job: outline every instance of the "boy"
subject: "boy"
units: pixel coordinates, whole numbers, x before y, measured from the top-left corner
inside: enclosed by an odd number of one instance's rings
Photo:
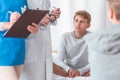
[[[74,26],[74,31],[65,33],[62,38],[61,43],[59,48],[60,48],[58,52],[57,60],[55,61],[57,65],[58,65],[65,70],[68,75],[68,77],[72,77],[72,78],[77,76],[81,76],[85,74],[85,73],[89,71],[88,60],[88,55],[86,43],[84,37],[84,36],[88,34],[87,28],[89,28],[90,24],[91,18],[90,14],[86,11],[82,10],[78,11],[75,14],[73,22]]]
[[[105,28],[105,29],[98,32],[94,34],[92,34],[88,37],[85,37],[88,39],[87,43],[88,41],[89,57],[89,62],[91,70],[91,75],[93,80],[118,80],[120,79],[119,75],[120,77],[120,71],[119,73],[120,67],[120,60],[119,62],[120,56],[120,0],[108,0],[109,10],[108,8],[109,13],[108,14],[110,22],[111,20],[112,25]]]

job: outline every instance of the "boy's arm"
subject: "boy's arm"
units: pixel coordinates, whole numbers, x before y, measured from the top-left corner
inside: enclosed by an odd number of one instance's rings
[[[54,63],[53,64],[53,72],[57,75],[58,75],[62,76],[67,77],[67,72],[66,72],[60,67]]]
[[[88,71],[90,71],[89,64],[84,67],[80,69],[78,69],[79,71],[81,76],[85,76],[83,75],[87,74]]]
[[[55,58],[54,62],[58,65],[64,70],[65,70],[66,73],[67,71],[67,74],[70,67],[64,62],[65,56],[66,56],[64,52],[60,52],[62,53],[57,53],[57,57]]]
[[[70,67],[66,64],[64,60],[65,60],[67,56],[66,53],[66,38],[65,40],[66,36],[64,34],[61,38],[59,47],[57,55],[54,61],[54,62],[62,68],[68,73],[68,71]]]

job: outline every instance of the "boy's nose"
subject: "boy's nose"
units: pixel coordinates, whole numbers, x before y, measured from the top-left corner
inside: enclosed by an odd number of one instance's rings
[[[81,24],[81,22],[79,22],[78,25],[79,27]]]

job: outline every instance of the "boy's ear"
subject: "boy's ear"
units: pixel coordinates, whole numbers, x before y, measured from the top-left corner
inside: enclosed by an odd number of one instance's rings
[[[88,24],[87,28],[89,28],[91,25],[92,24]]]
[[[109,8],[109,18],[112,19],[113,19],[114,15],[113,9],[111,8]]]

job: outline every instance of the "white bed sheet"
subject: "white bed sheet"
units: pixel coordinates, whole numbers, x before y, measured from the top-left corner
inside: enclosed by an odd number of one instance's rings
[[[72,78],[67,77],[63,77],[58,75],[53,74],[53,80],[92,80],[91,77],[80,77],[82,76],[78,77]]]

